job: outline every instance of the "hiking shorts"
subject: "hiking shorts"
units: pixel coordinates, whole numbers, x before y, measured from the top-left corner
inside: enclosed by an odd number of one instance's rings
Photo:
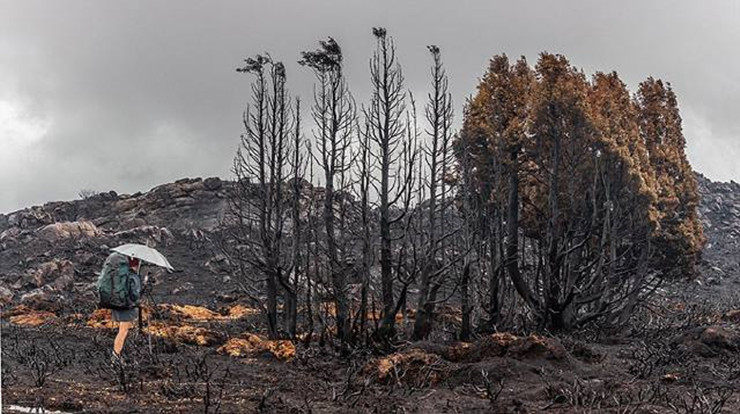
[[[137,318],[138,314],[138,308],[131,308],[133,309],[121,310],[112,310],[112,317],[113,321],[120,322],[126,322],[133,321]]]

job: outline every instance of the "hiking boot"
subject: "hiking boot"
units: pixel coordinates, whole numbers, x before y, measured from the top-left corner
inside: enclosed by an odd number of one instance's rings
[[[124,365],[124,361],[122,357],[114,352],[113,350],[111,353],[111,359],[110,361],[112,366],[122,366]]]

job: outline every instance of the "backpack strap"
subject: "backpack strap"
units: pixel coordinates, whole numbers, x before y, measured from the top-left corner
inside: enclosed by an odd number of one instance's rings
[[[111,284],[111,297],[112,299],[115,295],[115,283],[117,268],[114,270],[110,276]]]
[[[131,272],[127,270],[125,278],[125,289],[124,291],[126,295],[126,305],[129,309],[133,307],[133,305],[131,297]]]

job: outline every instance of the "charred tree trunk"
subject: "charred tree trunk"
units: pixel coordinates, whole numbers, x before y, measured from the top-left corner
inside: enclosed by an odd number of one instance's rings
[[[268,333],[268,337],[271,339],[279,339],[279,334],[278,324],[277,298],[278,292],[277,281],[278,275],[273,273],[269,273],[266,281],[267,289],[267,311]]]
[[[290,284],[289,280],[285,279],[285,269],[291,268],[292,255],[284,250],[283,242],[286,201],[283,192],[284,174],[289,163],[291,120],[289,97],[286,90],[285,67],[279,62],[274,62],[267,56],[258,56],[244,60],[246,65],[236,71],[256,75],[256,81],[252,85],[252,100],[257,111],[252,112],[249,107],[242,118],[246,132],[242,137],[241,144],[234,161],[234,168],[239,190],[233,196],[239,199],[231,201],[231,214],[237,217],[233,225],[240,229],[233,243],[241,248],[233,255],[256,271],[265,278],[257,286],[263,286],[267,304],[263,309],[266,315],[269,336],[276,339],[279,334],[277,304],[281,286]],[[256,280],[250,280],[249,284],[254,284]]]
[[[519,265],[519,189],[518,162],[518,155],[519,149],[517,148],[510,152],[510,165],[508,166],[509,182],[508,188],[507,221],[506,258],[506,267],[510,278],[515,288],[519,294],[532,309],[535,313],[539,313],[540,309],[536,298],[526,283],[521,273]]]
[[[469,285],[470,277],[470,262],[466,261],[463,268],[461,282],[461,295],[462,317],[460,340],[465,341],[469,341],[471,338],[472,330],[470,317],[471,313]]]
[[[448,91],[448,81],[442,62],[439,48],[435,46],[428,46],[434,62],[431,69],[432,87],[425,110],[425,116],[430,128],[429,133],[430,141],[424,152],[428,174],[428,184],[427,213],[426,222],[421,225],[426,228],[425,237],[421,240],[423,247],[424,264],[421,269],[419,287],[420,293],[417,305],[417,314],[412,339],[419,340],[426,338],[431,332],[437,298],[437,293],[448,273],[439,269],[445,267],[448,258],[443,231],[449,232],[445,225],[447,212],[447,196],[448,188],[445,184],[449,154],[450,128],[453,114],[451,97]],[[422,173],[418,181],[422,182]]]
[[[293,281],[288,280],[288,286],[286,286],[286,314],[288,319],[285,328],[292,340],[296,338],[297,331],[298,301],[298,294],[300,275],[303,270],[303,264],[301,252],[301,247],[305,238],[303,234],[303,228],[301,220],[301,201],[302,179],[304,175],[304,158],[302,154],[303,149],[301,137],[300,114],[300,100],[296,98],[295,119],[296,119],[293,146],[293,155],[291,163],[292,175],[292,195],[291,214],[293,225],[292,244]]]
[[[370,138],[377,151],[373,151],[371,155],[377,161],[379,178],[373,175],[374,185],[378,192],[379,204],[379,234],[381,278],[381,295],[383,316],[377,336],[381,338],[389,338],[395,333],[396,304],[394,297],[393,251],[392,246],[395,241],[392,234],[392,225],[402,219],[407,210],[391,214],[391,210],[409,189],[405,177],[393,176],[394,171],[400,159],[399,148],[403,143],[405,132],[403,117],[405,113],[405,101],[404,78],[396,58],[394,42],[388,37],[385,28],[373,28],[373,34],[376,39],[376,49],[370,63],[372,90],[372,100],[364,112]]]
[[[346,270],[343,265],[343,259],[340,255],[337,238],[346,231],[343,218],[338,224],[335,215],[339,209],[335,195],[335,190],[344,190],[344,174],[350,167],[350,163],[346,156],[347,151],[350,146],[356,118],[354,102],[349,91],[342,72],[343,58],[341,49],[333,38],[320,42],[319,50],[302,52],[302,59],[299,63],[312,69],[318,81],[312,111],[313,117],[318,127],[315,136],[321,153],[317,160],[324,173],[325,187],[323,209],[323,217],[329,273],[334,299],[337,333],[337,337],[342,341],[351,340],[350,306],[347,294]]]
[[[362,241],[361,286],[361,294],[359,312],[359,335],[364,336],[367,343],[367,326],[368,298],[370,283],[370,272],[373,260],[370,213],[371,214],[369,195],[370,197],[370,179],[371,169],[369,152],[371,143],[366,129],[361,144],[361,151],[359,161],[360,165],[359,170],[360,193],[362,233],[361,235]]]

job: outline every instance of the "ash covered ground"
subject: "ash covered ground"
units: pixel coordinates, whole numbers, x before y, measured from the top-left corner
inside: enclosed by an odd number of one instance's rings
[[[392,352],[383,355],[362,349],[339,353],[330,336],[292,342],[267,340],[262,315],[242,293],[210,238],[224,212],[230,183],[215,178],[182,180],[135,195],[100,193],[84,200],[51,203],[0,216],[0,300],[2,304],[2,398],[5,413],[12,406],[39,407],[66,412],[142,412],[429,413],[433,412],[566,413],[576,412],[651,413],[740,413],[740,276],[740,184],[712,182],[699,175],[700,211],[708,240],[697,279],[665,286],[636,316],[628,332],[610,333],[586,329],[563,336],[542,332],[504,332],[482,335],[470,342],[456,342],[453,335],[433,342],[396,343]],[[168,274],[152,268],[154,285],[144,310],[145,330],[133,330],[125,349],[126,365],[114,367],[108,362],[115,332],[109,313],[95,309],[95,279],[110,247],[127,242],[148,242],[165,253],[179,271]],[[445,307],[438,322],[442,331],[455,331],[460,322],[458,309],[453,304]]]

